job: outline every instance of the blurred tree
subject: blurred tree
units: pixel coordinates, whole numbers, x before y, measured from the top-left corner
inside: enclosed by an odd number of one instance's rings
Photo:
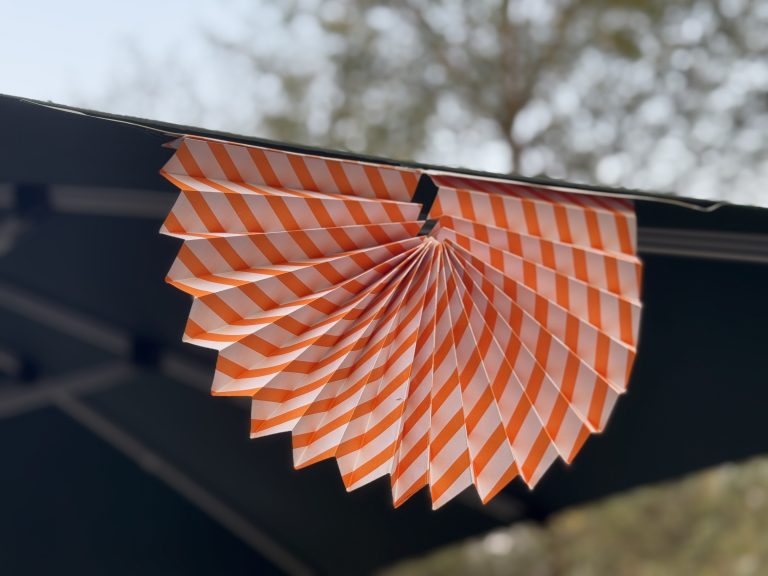
[[[273,25],[279,29],[283,44],[268,43],[258,31],[264,11],[251,7],[243,13],[243,35],[234,38],[210,33],[212,43],[230,57],[244,57],[250,66],[256,87],[255,107],[264,110],[262,94],[266,82],[280,105],[267,105],[259,124],[273,137],[402,158],[411,158],[517,172],[658,189],[681,187],[696,194],[767,170],[765,152],[768,129],[768,33],[768,4],[757,0],[702,0],[693,3],[676,0],[439,0],[403,0],[386,4],[362,0],[296,0],[283,2]]]
[[[110,92],[102,100],[108,109],[304,143],[434,163],[647,189],[768,204],[764,190],[768,172],[768,8],[766,0],[557,0],[399,0],[385,4],[366,0],[285,0],[280,3],[233,0],[222,4],[220,18],[203,23],[202,48],[198,37],[164,59],[131,57],[127,66],[117,66]]]
[[[407,560],[381,571],[380,576],[458,576],[468,574],[495,576],[522,574],[529,576],[645,576],[678,575],[716,576],[727,575],[755,576],[768,574],[768,457],[759,457],[736,464],[728,464],[695,473],[683,479],[637,489],[586,505],[559,512],[542,524],[522,523],[492,531],[482,537],[454,544],[429,553],[423,557]]]

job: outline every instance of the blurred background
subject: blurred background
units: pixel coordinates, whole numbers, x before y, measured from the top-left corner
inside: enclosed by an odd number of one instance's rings
[[[281,140],[438,164],[553,178],[768,206],[768,0],[474,0],[406,0],[379,4],[362,0],[255,1],[141,0],[114,5],[83,0],[53,2],[0,0],[0,92],[116,113]],[[646,487],[557,514],[542,524],[519,523],[387,568],[382,575],[505,574],[560,575],[766,574],[768,565],[768,457],[745,462],[726,465],[660,485]]]
[[[768,2],[761,0],[485,0],[405,0],[380,4],[364,0],[206,1],[190,0],[139,1],[108,7],[90,0],[2,2],[5,25],[0,42],[3,69],[0,92],[225,131],[448,165],[678,193],[703,198],[724,197],[739,203],[767,203],[768,73]]]

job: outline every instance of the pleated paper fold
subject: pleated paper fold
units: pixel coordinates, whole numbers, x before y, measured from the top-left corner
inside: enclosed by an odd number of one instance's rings
[[[633,204],[625,199],[442,173],[425,173],[438,189],[428,216],[435,224],[426,235],[421,205],[412,201],[421,173],[414,169],[322,157],[197,138],[183,138],[161,174],[180,188],[180,195],[161,231],[185,240],[166,280],[194,297],[183,340],[218,350],[212,393],[252,397],[251,437],[291,431],[296,468],[333,457],[349,491],[388,474],[396,506],[427,485],[436,509],[472,484],[485,503],[518,475],[532,488],[557,458],[570,463],[590,433],[602,431],[618,396],[626,391],[639,329],[641,264],[636,256],[636,224]]]

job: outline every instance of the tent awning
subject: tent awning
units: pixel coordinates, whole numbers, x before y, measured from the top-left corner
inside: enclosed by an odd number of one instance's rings
[[[148,121],[142,126],[60,111],[9,97],[0,97],[1,140],[0,173],[0,349],[9,369],[0,390],[0,424],[6,472],[0,477],[1,537],[15,546],[10,566],[37,566],[41,572],[65,565],[80,570],[118,554],[186,573],[204,570],[209,553],[228,559],[231,574],[259,560],[276,573],[359,573],[516,519],[541,518],[563,507],[768,450],[768,437],[759,429],[768,397],[763,364],[768,308],[764,300],[768,276],[768,210],[729,204],[708,212],[663,201],[637,201],[638,249],[644,263],[643,292],[645,305],[639,353],[627,395],[617,407],[605,434],[593,437],[571,466],[556,465],[533,492],[514,483],[484,508],[475,496],[462,496],[434,514],[425,498],[414,498],[392,511],[388,483],[379,481],[350,494],[344,493],[332,463],[293,471],[288,437],[276,436],[249,443],[245,413],[238,401],[212,400],[207,396],[215,355],[179,343],[189,304],[163,281],[179,243],[156,234],[177,190],[157,173],[174,151],[164,147],[171,133],[228,139],[225,135]],[[59,541],[65,531],[69,548],[47,559],[37,552],[37,543]],[[364,543],[336,554],[337,542],[361,542],[360,526],[365,526]],[[294,150],[298,147],[241,138],[243,142]],[[164,556],[156,541],[186,553]],[[364,160],[358,156],[300,149],[304,152]],[[115,520],[92,528],[104,514]],[[66,518],[66,530],[49,519]],[[82,550],[88,539],[101,545]]]

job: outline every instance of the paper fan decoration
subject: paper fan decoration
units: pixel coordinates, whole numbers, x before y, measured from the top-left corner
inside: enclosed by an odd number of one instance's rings
[[[212,394],[252,397],[251,437],[291,431],[296,468],[335,457],[345,486],[351,490],[389,473],[395,506],[428,485],[435,509],[472,484],[485,503],[517,475],[532,487],[558,456],[569,463],[590,433],[602,430],[619,394],[625,390],[635,352],[640,312],[639,291],[641,268],[635,253],[635,214],[630,201],[446,174],[424,174],[412,169],[329,158],[187,137],[161,172],[182,191],[161,231],[185,240],[166,280],[194,297],[183,340],[219,351]],[[417,190],[419,178],[437,193],[425,223]]]

